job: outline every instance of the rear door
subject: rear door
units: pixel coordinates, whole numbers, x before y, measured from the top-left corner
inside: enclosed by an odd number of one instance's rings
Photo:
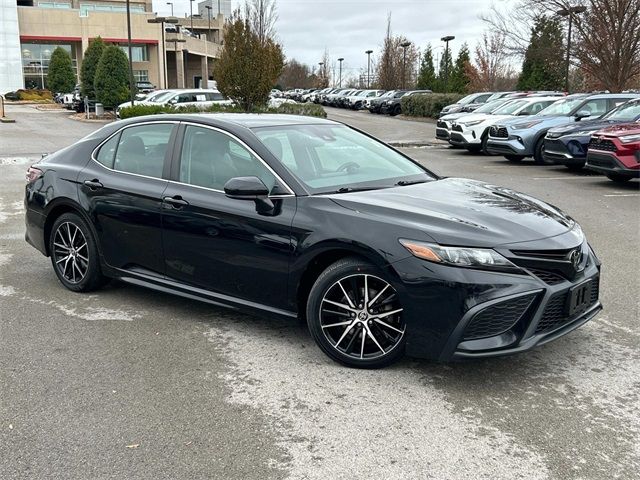
[[[80,173],[78,180],[81,200],[89,213],[95,226],[104,261],[111,267],[128,270],[136,270],[160,276],[164,274],[161,222],[162,195],[168,184],[167,180],[169,169],[171,147],[177,128],[177,122],[149,122],[124,128],[104,142],[92,155],[92,159]]]

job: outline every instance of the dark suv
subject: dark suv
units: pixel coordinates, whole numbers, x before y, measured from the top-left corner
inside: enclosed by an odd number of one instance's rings
[[[414,90],[405,92],[402,96],[397,97],[393,97],[386,100],[382,102],[380,110],[382,114],[389,114],[393,116],[398,115],[402,113],[401,99],[406,96],[421,94],[429,94],[433,92],[430,90]]]
[[[546,163],[552,163],[564,165],[573,170],[581,170],[585,165],[587,154],[587,150],[593,133],[604,128],[618,124],[633,122],[640,120],[640,99],[634,99],[620,105],[599,119],[569,124],[550,129],[544,140],[543,156]]]

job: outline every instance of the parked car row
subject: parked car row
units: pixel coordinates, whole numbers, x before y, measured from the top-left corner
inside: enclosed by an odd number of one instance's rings
[[[504,156],[508,161],[518,162],[530,157],[538,164],[558,164],[567,166],[570,170],[579,170],[585,167],[604,174],[614,181],[623,182],[640,175],[640,95],[632,93],[607,94],[575,94],[560,98],[537,93],[520,98],[506,97],[490,100],[473,112],[459,112],[442,116],[436,124],[436,138],[448,141],[454,147],[465,148],[472,152]]]

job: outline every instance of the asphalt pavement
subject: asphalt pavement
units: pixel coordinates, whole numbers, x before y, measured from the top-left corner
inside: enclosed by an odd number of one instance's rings
[[[579,221],[603,264],[601,295],[605,309],[595,320],[552,344],[512,357],[444,365],[410,358],[382,371],[349,370],[330,361],[314,344],[304,326],[294,322],[263,319],[115,282],[92,294],[76,294],[64,289],[56,279],[49,261],[24,241],[23,189],[25,168],[42,153],[62,148],[102,125],[71,120],[66,112],[40,112],[29,106],[7,107],[16,124],[0,124],[0,479],[88,478],[341,479],[379,478],[392,479],[637,479],[640,471],[640,259],[636,252],[640,234],[640,194],[637,180],[621,187],[598,175],[572,173],[562,167],[544,167],[469,154],[434,141],[435,124],[356,112],[328,110],[330,116],[392,142],[422,143],[426,146],[402,150],[442,175],[474,178],[529,193],[562,208]]]

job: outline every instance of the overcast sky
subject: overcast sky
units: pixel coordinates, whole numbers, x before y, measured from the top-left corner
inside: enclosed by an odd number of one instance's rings
[[[357,74],[360,68],[366,68],[366,49],[375,50],[373,56],[379,54],[385,33],[387,13],[391,11],[392,31],[396,34],[402,34],[421,48],[430,42],[434,48],[443,44],[439,39],[446,35],[455,35],[456,39],[450,45],[455,56],[460,45],[466,41],[472,50],[486,27],[480,16],[488,11],[493,3],[502,9],[516,0],[292,0],[277,0],[278,20],[276,26],[278,38],[283,45],[287,58],[294,58],[310,65],[317,65],[326,47],[333,62],[339,57],[344,57],[345,74]],[[175,13],[188,12],[189,0],[175,0]],[[164,1],[153,0],[159,14],[170,13]],[[233,0],[233,8],[245,2],[241,0]]]

